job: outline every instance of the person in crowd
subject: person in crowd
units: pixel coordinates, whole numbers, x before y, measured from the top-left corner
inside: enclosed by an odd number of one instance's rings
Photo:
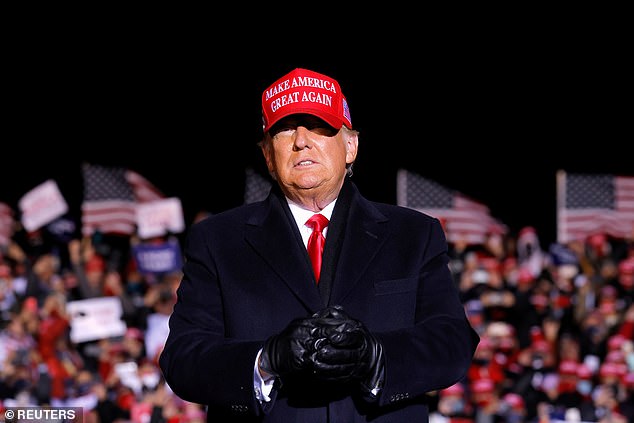
[[[208,421],[239,422],[366,422],[425,421],[429,418],[428,393],[447,388],[465,377],[480,337],[469,324],[449,267],[448,245],[439,220],[407,208],[370,201],[361,194],[351,177],[359,146],[359,133],[352,125],[349,106],[338,82],[329,76],[298,67],[274,82],[262,95],[263,135],[260,145],[269,173],[277,183],[266,199],[210,216],[190,228],[184,253],[186,258],[174,308],[170,318],[169,334],[159,362],[169,387],[184,400],[207,405]]]
[[[38,351],[42,358],[42,362],[46,367],[46,371],[51,379],[50,395],[51,399],[62,399],[66,396],[65,387],[65,382],[70,376],[69,367],[65,366],[59,353],[58,344],[67,334],[70,323],[70,318],[67,314],[65,308],[65,300],[59,293],[50,293],[44,301],[44,305],[40,311],[40,321],[37,335],[38,343]]]

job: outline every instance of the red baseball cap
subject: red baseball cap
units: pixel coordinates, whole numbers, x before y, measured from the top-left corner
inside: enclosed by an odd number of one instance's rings
[[[339,83],[335,80],[325,75],[302,68],[296,68],[275,82],[262,93],[262,101],[263,132],[267,132],[274,124],[284,117],[294,114],[311,114],[323,120],[335,129],[339,129],[344,125],[352,129],[350,113],[346,99],[341,90]]]

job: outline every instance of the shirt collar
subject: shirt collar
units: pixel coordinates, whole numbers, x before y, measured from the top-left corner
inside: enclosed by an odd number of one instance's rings
[[[299,228],[305,227],[305,223],[315,212],[302,208],[288,198],[286,198],[291,212]],[[319,212],[323,215],[329,220],[330,220],[336,201],[336,199]]]

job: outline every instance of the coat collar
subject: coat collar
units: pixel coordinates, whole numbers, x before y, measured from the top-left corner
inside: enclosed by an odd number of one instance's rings
[[[365,271],[387,236],[384,223],[388,219],[362,196],[352,181],[346,179],[334,210],[326,242],[324,261],[330,264],[328,287],[326,294],[315,283],[309,259],[297,228],[284,197],[279,188],[275,186],[260,208],[254,208],[257,212],[250,215],[246,223],[246,240],[263,258],[280,277],[299,300],[311,311],[319,310],[328,302],[335,304],[341,302],[360,282]]]

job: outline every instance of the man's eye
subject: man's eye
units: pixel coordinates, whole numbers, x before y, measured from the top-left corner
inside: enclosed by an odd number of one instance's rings
[[[330,126],[325,126],[321,125],[319,126],[315,126],[311,128],[308,128],[310,131],[321,136],[325,136],[330,137],[334,136],[338,133],[335,129]]]
[[[274,131],[271,131],[273,136],[282,135],[292,135],[292,133],[296,130],[296,126],[283,126],[278,128],[277,129],[276,127]]]

